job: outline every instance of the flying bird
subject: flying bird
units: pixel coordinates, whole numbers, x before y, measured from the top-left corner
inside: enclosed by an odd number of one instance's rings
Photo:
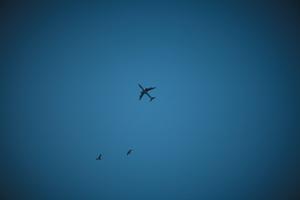
[[[127,156],[131,154],[133,150],[134,149],[129,149],[127,153]]]
[[[100,155],[96,157],[96,160],[102,160],[102,154],[98,154]]]
[[[142,85],[138,84],[139,88],[140,87],[142,91],[140,93],[139,99],[140,101],[145,94],[150,98],[150,101],[154,100],[156,97],[152,97],[149,93],[149,91],[150,91],[156,88],[157,87],[154,87],[144,88]]]

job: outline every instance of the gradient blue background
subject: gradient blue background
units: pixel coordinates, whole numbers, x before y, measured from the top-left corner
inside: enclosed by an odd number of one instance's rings
[[[62,3],[1,3],[1,46],[1,133],[0,137],[1,175],[0,181],[1,199],[119,199],[126,200],[169,199],[180,200],[217,199],[221,200],[262,199],[300,199],[300,108],[300,56],[300,7],[296,0],[277,3],[236,1],[232,2],[186,1],[114,1],[82,3],[82,2]],[[158,98],[149,103],[147,98],[140,102],[138,84],[158,87],[151,94]],[[103,161],[95,161],[97,153],[103,153]],[[130,157],[125,157],[129,147],[135,150]]]

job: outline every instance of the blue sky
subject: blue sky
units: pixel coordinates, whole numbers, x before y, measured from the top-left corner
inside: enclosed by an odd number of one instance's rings
[[[299,199],[299,134],[300,130],[299,119],[299,4],[291,2],[281,3],[224,2],[186,1],[135,1],[86,3],[78,1],[71,3],[34,3],[14,5],[7,2],[1,6],[1,120],[1,195],[5,199],[210,199]],[[157,86],[151,93],[156,99],[150,103],[148,99],[138,100],[139,92],[138,83],[146,86]],[[97,153],[103,153],[103,160],[95,161]],[[126,153],[129,148],[135,149],[131,156],[127,158]]]

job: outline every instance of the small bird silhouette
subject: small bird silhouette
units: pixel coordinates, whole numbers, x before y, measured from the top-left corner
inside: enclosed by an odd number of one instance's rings
[[[127,153],[127,156],[131,154],[133,150],[134,149],[129,149]]]
[[[96,160],[102,160],[102,154],[98,154],[100,155],[96,157]]]

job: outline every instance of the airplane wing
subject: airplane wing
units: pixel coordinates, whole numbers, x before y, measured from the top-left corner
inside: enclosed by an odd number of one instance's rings
[[[139,83],[138,85],[143,91],[144,89]]]
[[[139,99],[140,101],[145,93],[143,92],[142,91],[139,97]]]
[[[149,91],[155,89],[157,87],[149,87],[151,88],[147,88],[144,90]]]

